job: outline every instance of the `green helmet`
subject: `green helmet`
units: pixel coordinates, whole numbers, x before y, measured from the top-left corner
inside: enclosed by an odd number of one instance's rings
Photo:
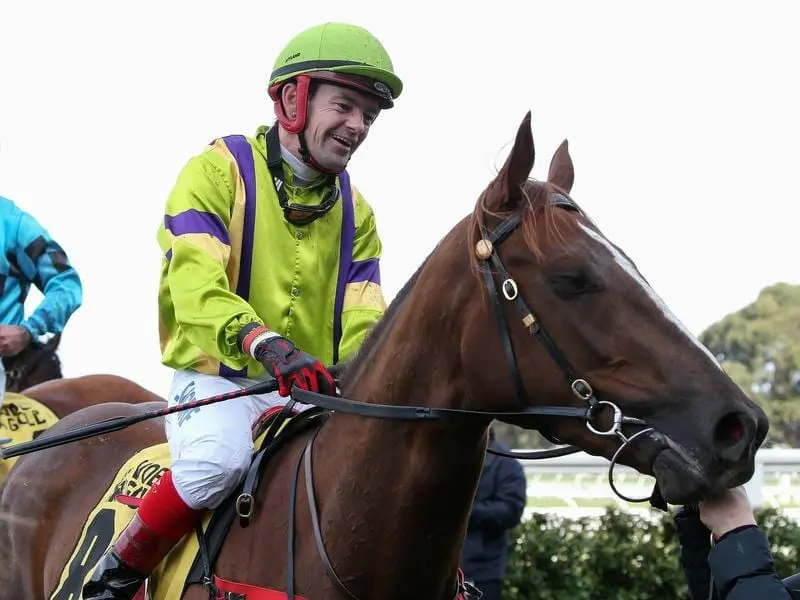
[[[390,108],[403,89],[402,81],[395,75],[390,57],[379,40],[366,30],[358,26],[344,23],[329,22],[306,29],[293,38],[276,59],[269,82],[270,95],[275,99],[282,83],[301,75],[314,79],[322,79],[356,88],[379,98],[383,108]]]

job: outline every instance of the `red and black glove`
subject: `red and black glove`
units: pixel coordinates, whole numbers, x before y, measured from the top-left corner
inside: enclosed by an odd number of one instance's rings
[[[245,326],[239,334],[238,339],[243,351],[258,360],[277,381],[279,386],[279,394],[284,397],[289,397],[293,383],[302,389],[329,395],[336,395],[336,385],[333,377],[318,359],[296,348],[290,340],[257,324],[253,323]]]

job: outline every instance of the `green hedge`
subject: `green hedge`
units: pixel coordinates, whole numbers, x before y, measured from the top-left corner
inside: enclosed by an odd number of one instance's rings
[[[663,515],[652,520],[609,508],[602,517],[571,519],[536,513],[515,530],[503,593],[503,600],[606,600],[689,599],[688,592],[679,565],[677,536],[671,515]],[[778,573],[783,578],[800,569],[800,525],[771,508],[756,512],[759,523],[770,539]]]

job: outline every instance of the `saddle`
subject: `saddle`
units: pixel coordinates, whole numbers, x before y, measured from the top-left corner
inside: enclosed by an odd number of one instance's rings
[[[165,600],[181,597],[191,585],[198,584],[206,588],[209,600],[308,600],[295,592],[295,505],[301,468],[308,481],[313,481],[311,453],[314,439],[331,413],[331,409],[313,407],[296,414],[293,410],[296,401],[290,400],[284,407],[267,412],[254,428],[255,451],[243,482],[214,511],[208,511],[196,526],[194,535],[187,535],[164,560],[140,589],[134,600]],[[213,570],[226,537],[237,518],[241,527],[248,527],[257,508],[255,500],[265,468],[287,443],[301,434],[314,430],[297,459],[288,506],[288,539],[286,559],[286,592],[225,580],[215,575]],[[89,515],[56,587],[48,600],[68,600],[80,597],[82,587],[91,575],[94,565],[127,525],[148,489],[171,465],[168,444],[162,443],[138,452],[122,466],[97,505]],[[312,526],[319,556],[331,579],[352,596],[333,568],[326,552],[317,515],[315,494],[312,486],[306,486],[311,512]],[[457,588],[454,600],[477,600],[481,593],[469,583],[459,570],[455,581]]]
[[[194,584],[202,584],[209,592],[209,597],[221,600],[246,600],[248,592],[252,593],[256,587],[224,580],[213,574],[213,568],[227,534],[237,516],[241,527],[247,528],[255,510],[255,499],[264,469],[270,461],[286,443],[299,434],[313,427],[320,427],[332,411],[315,407],[293,415],[292,408],[295,403],[292,399],[278,413],[268,414],[258,426],[264,432],[264,439],[259,450],[255,453],[245,479],[236,492],[228,496],[214,512],[206,530],[202,531],[199,523],[196,532],[199,549],[184,584],[183,590]],[[290,583],[288,593],[274,592],[274,600],[306,600],[293,593],[293,559],[288,564]],[[273,591],[259,588],[259,597],[266,600],[270,597],[264,593]]]
[[[135,600],[163,600],[181,597],[190,585],[197,584],[204,586],[212,600],[306,600],[300,596],[223,580],[213,575],[213,569],[226,536],[237,517],[242,527],[247,527],[257,507],[255,500],[265,467],[286,444],[301,433],[322,424],[330,411],[313,407],[300,413],[293,413],[294,400],[282,407],[267,412],[253,428],[256,449],[245,479],[215,510],[207,512],[196,526],[194,535],[187,535],[163,561],[136,595]],[[88,517],[49,600],[67,600],[81,597],[81,590],[99,559],[129,522],[145,494],[156,480],[172,465],[167,443],[161,443],[138,452],[123,465]]]

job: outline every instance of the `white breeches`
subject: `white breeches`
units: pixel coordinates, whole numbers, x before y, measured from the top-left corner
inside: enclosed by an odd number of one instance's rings
[[[287,399],[274,392],[268,394],[242,397],[176,413],[166,417],[166,434],[173,463],[172,472],[176,490],[187,505],[194,509],[212,509],[217,507],[243,479],[251,462],[253,446],[252,427],[268,409],[285,405]],[[225,377],[178,370],[174,375],[168,402],[170,407],[247,387],[259,381],[254,379]],[[294,407],[298,411],[308,409],[309,405],[298,404]]]

